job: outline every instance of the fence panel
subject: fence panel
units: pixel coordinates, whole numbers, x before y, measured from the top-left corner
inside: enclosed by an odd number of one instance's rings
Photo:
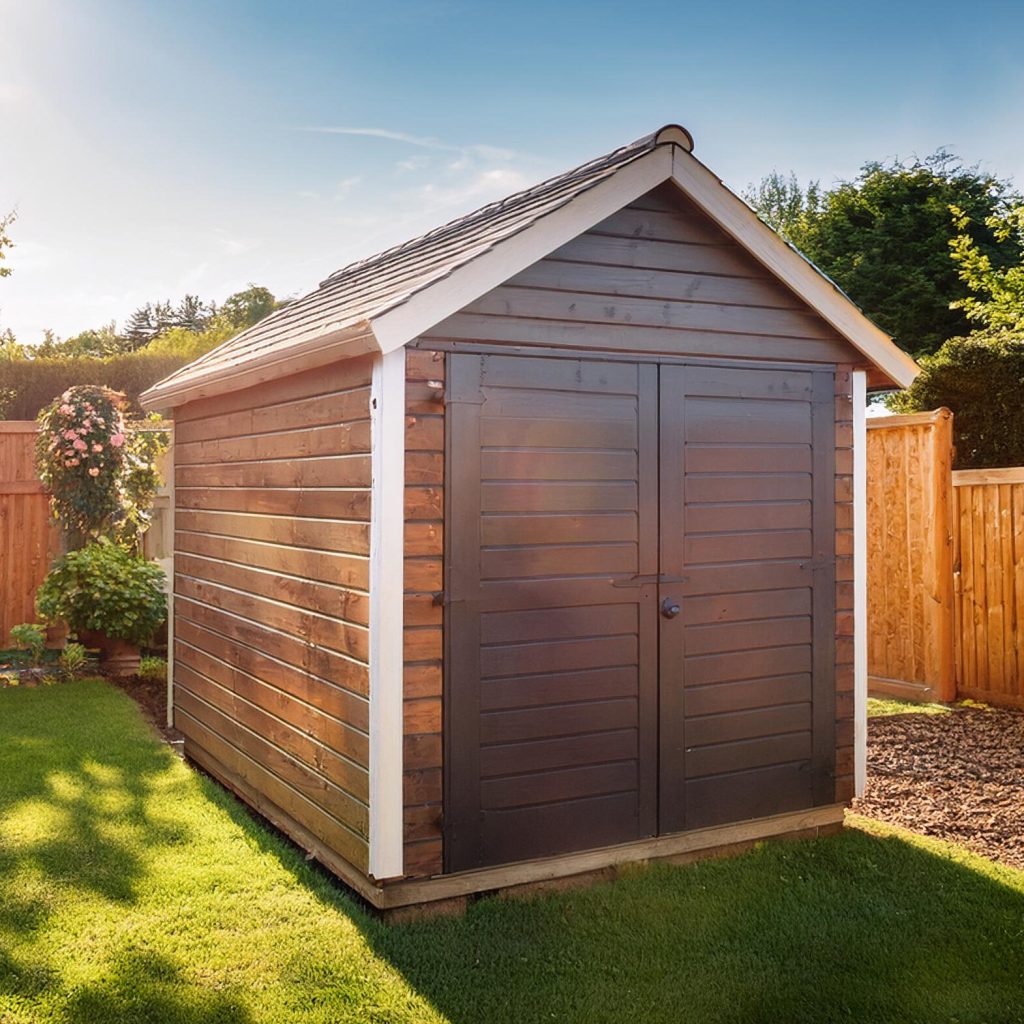
[[[10,628],[18,623],[36,621],[35,594],[58,548],[59,532],[51,526],[48,496],[35,471],[34,447],[37,428],[35,421],[2,421],[0,425],[0,647],[8,645]]]
[[[1019,649],[1024,638],[1024,468],[956,471],[952,474],[955,498],[955,539],[954,570],[957,634],[957,671],[958,695],[1005,706],[1024,707],[1024,652]]]
[[[947,409],[929,413],[868,419],[867,476],[868,588],[868,669],[870,690],[918,700],[951,700],[955,698],[952,498],[950,481],[952,454],[952,415]]]

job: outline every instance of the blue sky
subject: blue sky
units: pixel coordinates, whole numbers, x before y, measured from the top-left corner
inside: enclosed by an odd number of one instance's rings
[[[0,279],[0,324],[31,343],[49,326],[63,336],[127,315],[141,302],[193,292],[218,299],[254,280],[281,295],[303,293],[340,266],[631,140],[667,122],[681,121],[696,137],[695,153],[737,191],[775,167],[828,183],[854,174],[862,162],[947,148],[1024,186],[1024,4],[909,2],[843,4],[523,2],[512,4],[378,0],[368,3],[253,0],[0,0],[0,211],[17,206],[11,278]]]

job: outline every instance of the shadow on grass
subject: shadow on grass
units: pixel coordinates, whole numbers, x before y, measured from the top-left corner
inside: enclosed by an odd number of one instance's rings
[[[125,718],[135,713],[131,706],[115,706],[116,714],[105,719],[77,717],[75,700],[59,715],[52,715],[52,704],[43,705],[47,714],[33,714],[31,689],[17,694],[27,707],[7,707],[0,770],[6,761],[12,768],[0,777],[0,821],[4,821],[9,840],[0,845],[0,878],[28,869],[58,883],[87,890],[112,901],[131,902],[144,867],[138,850],[186,842],[189,836],[187,828],[154,818],[147,808],[155,779],[166,771],[171,753],[147,741],[126,744],[124,734],[137,726]],[[45,908],[20,906],[6,902],[0,908],[0,925],[38,926],[45,917]],[[85,682],[63,688],[67,691],[105,684]]]
[[[941,854],[939,846],[854,829],[821,841],[766,845],[737,859],[639,871],[614,883],[523,901],[482,899],[462,918],[386,927],[215,783],[202,780],[205,795],[236,825],[258,854],[270,854],[324,914],[325,931],[339,928],[339,913],[356,925],[374,955],[453,1024],[550,1021],[628,1024],[658,1022],[987,1021],[1024,1021],[1024,875]],[[32,873],[132,911],[150,850],[189,841],[189,832],[166,817],[152,818],[153,794],[172,754],[140,733],[133,709],[120,696],[93,705],[113,712],[101,722],[83,714],[87,702],[69,700],[70,719],[31,721],[31,714],[1,723],[12,741],[0,750],[0,839],[1,885],[10,872]],[[25,961],[17,943],[0,944],[0,994],[25,1001],[62,998],[60,1019],[77,1024],[105,1021],[194,1022],[247,1021],[260,1014],[250,995],[206,987],[191,966],[150,948],[126,947],[114,953],[98,979],[72,987],[47,965]],[[393,1016],[376,998],[372,958],[322,942],[268,963],[267,988],[287,995],[288,1019],[410,1021],[423,1019],[416,1005]],[[24,885],[16,901],[0,902],[0,939],[45,925],[51,908]],[[37,834],[18,832],[21,813],[34,806],[53,822]]]
[[[47,925],[58,901],[91,896],[129,907],[137,901],[136,889],[147,869],[146,858],[166,846],[187,843],[190,833],[181,823],[155,818],[149,809],[158,777],[166,773],[172,754],[139,732],[135,710],[126,699],[106,700],[107,686],[103,682],[87,681],[57,687],[61,692],[28,689],[4,692],[0,761],[0,993],[29,999],[61,984],[60,975],[47,966],[29,961],[12,952],[12,939],[21,942]],[[142,983],[123,981],[124,999],[149,999],[145,971]],[[119,975],[115,971],[96,998],[118,995]],[[67,1020],[96,1020],[96,1015],[85,1011]],[[89,1001],[91,989],[80,990],[75,999]],[[239,1019],[187,1015],[180,1019]],[[97,698],[103,714],[94,714]],[[160,971],[150,971],[155,985]],[[179,1019],[144,1016],[133,1019]],[[19,892],[12,888],[20,880]]]
[[[852,829],[841,835],[811,842],[767,845],[740,858],[679,868],[663,866],[590,889],[547,896],[527,903],[493,898],[479,901],[462,920],[444,920],[387,928],[373,921],[364,930],[373,947],[454,1024],[475,1022],[586,1021],[961,1021],[1024,1021],[1024,894],[1020,889],[896,836],[883,837]]]
[[[185,984],[180,969],[169,959],[151,952],[133,951],[122,955],[114,961],[108,976],[101,982],[74,991],[63,1009],[62,1019],[69,1024],[96,1024],[101,1021],[140,1022],[158,1024],[245,1024],[252,1019],[249,1011],[237,997]]]

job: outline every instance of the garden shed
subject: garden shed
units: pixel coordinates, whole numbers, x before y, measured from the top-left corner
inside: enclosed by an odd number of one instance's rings
[[[173,709],[189,757],[241,796],[379,908],[396,908],[796,833],[837,826],[854,789],[864,702],[864,401],[867,388],[909,384],[916,364],[694,157],[688,131],[673,124],[614,152],[329,276],[317,289],[152,387],[143,401],[175,415]]]

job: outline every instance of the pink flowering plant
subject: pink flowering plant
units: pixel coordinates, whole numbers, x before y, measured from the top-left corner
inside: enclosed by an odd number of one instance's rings
[[[80,385],[68,389],[38,414],[40,432],[37,443],[37,460],[41,478],[51,492],[54,515],[73,542],[73,546],[115,532],[123,518],[122,501],[122,480],[125,469],[128,439],[123,414],[124,396],[100,386]]]

